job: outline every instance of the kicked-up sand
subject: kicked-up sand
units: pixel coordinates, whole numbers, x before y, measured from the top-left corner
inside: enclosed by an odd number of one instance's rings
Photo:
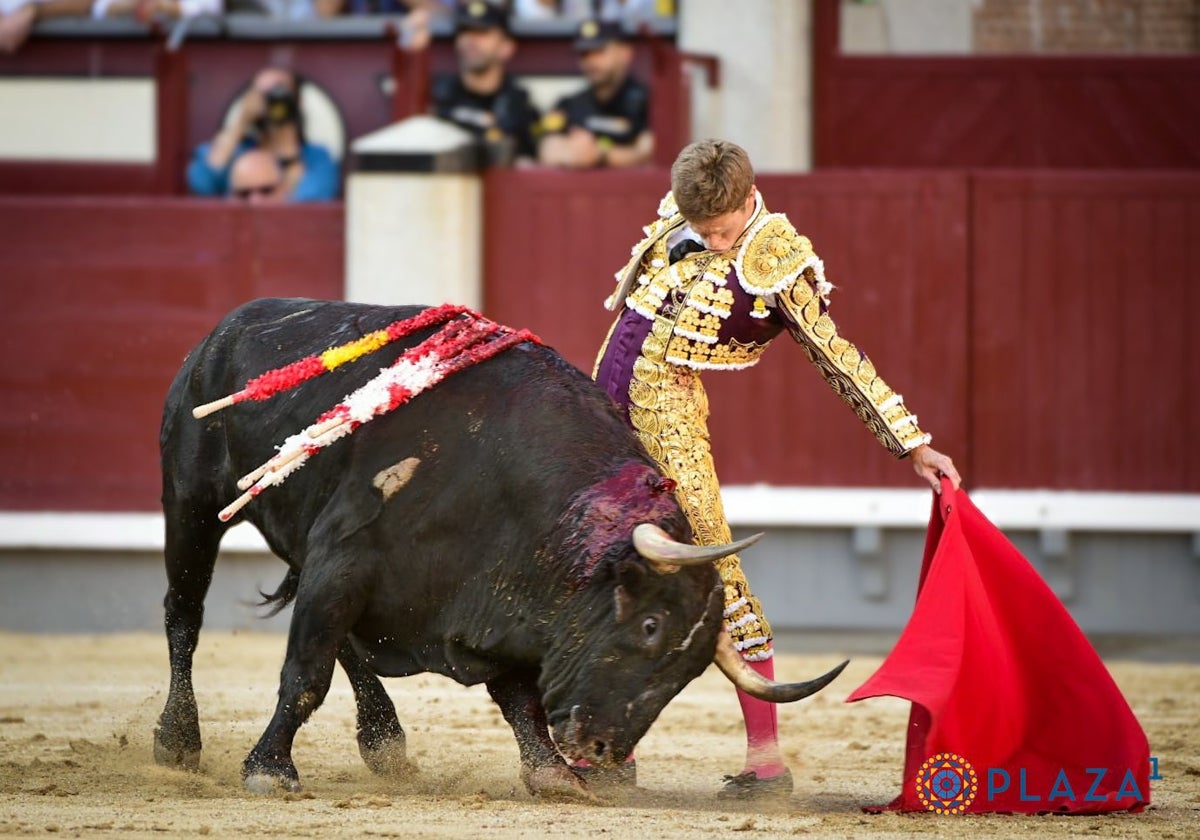
[[[482,687],[466,688],[432,674],[384,681],[406,730],[415,773],[399,779],[376,777],[358,757],[352,692],[339,668],[325,703],[300,731],[293,754],[304,788],[300,794],[255,795],[242,790],[239,766],[270,718],[286,639],[279,634],[203,632],[194,671],[204,747],[199,773],[163,769],[152,761],[153,729],[166,697],[168,674],[166,641],[159,633],[69,636],[0,634],[0,836],[145,837],[341,837],[463,838],[578,837],[630,840],[666,837],[1105,837],[1185,840],[1200,837],[1200,665],[1109,660],[1108,665],[1148,734],[1161,779],[1152,783],[1153,805],[1143,813],[1087,817],[940,816],[932,814],[865,814],[861,806],[888,802],[899,790],[908,703],[881,698],[847,706],[843,701],[881,662],[878,656],[857,656],[835,684],[813,698],[780,708],[781,736],[797,787],[788,801],[765,805],[717,800],[723,775],[739,771],[745,742],[734,690],[714,667],[686,688],[668,707],[637,749],[639,788],[592,806],[531,799],[520,782],[515,738]],[[776,674],[787,680],[814,677],[845,657],[834,654],[779,655]]]

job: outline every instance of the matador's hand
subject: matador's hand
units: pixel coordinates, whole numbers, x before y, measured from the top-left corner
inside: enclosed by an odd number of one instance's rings
[[[926,443],[913,449],[910,456],[914,470],[933,488],[936,493],[941,493],[940,480],[943,476],[950,480],[954,489],[958,489],[961,483],[961,478],[955,467],[951,458],[931,448]]]

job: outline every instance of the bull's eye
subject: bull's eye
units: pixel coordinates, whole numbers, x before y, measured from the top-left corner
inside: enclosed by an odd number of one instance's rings
[[[652,641],[657,638],[659,631],[659,619],[653,615],[644,619],[642,626],[644,636],[647,641]]]

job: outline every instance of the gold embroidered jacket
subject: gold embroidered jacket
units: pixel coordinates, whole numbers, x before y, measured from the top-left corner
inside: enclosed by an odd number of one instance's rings
[[[885,383],[865,354],[840,335],[827,311],[830,284],[808,238],[798,233],[783,214],[771,214],[763,205],[735,247],[725,252],[700,251],[668,264],[668,238],[686,224],[669,193],[659,206],[659,218],[645,228],[646,237],[634,247],[629,263],[617,275],[617,289],[604,305],[611,310],[627,309],[615,325],[601,357],[611,350],[630,311],[651,322],[665,318],[673,322],[665,353],[666,362],[696,369],[737,369],[755,365],[772,339],[786,328],[836,393],[840,395],[887,449],[899,457],[932,438],[919,427],[900,396]]]

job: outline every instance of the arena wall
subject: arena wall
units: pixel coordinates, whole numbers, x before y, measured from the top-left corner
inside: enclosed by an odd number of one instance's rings
[[[1091,633],[1199,634],[1200,466],[1189,443],[1200,398],[1193,387],[1200,362],[1191,327],[1200,218],[1200,176],[1193,174],[830,171],[808,176],[763,175],[759,182],[773,209],[787,212],[811,235],[835,285],[833,312],[845,334],[863,344],[966,471],[976,503],[1013,537]],[[128,629],[156,624],[163,586],[156,444],[162,397],[185,352],[235,304],[263,295],[341,296],[345,221],[342,205],[264,208],[165,198],[4,198],[0,199],[0,350],[9,361],[0,377],[0,626],[41,630]],[[929,500],[905,467],[889,459],[784,337],[759,368],[736,376],[710,375],[714,439],[732,521],[740,533],[766,528],[768,536],[745,560],[779,630],[897,630],[909,612]],[[611,273],[662,194],[665,171],[620,173],[490,172],[485,177],[485,312],[538,333],[585,370],[609,320],[599,303],[611,288]],[[217,626],[254,626],[254,589],[273,589],[283,569],[251,535],[232,540],[210,599]]]
[[[845,334],[861,344],[963,468],[975,503],[1015,540],[1089,633],[1200,635],[1200,459],[1194,447],[1200,365],[1195,334],[1200,155],[1196,55],[853,55],[844,53],[839,0],[812,0],[811,13],[779,0],[765,53],[761,21],[714,27],[725,5],[704,0],[681,10],[677,52],[674,23],[639,44],[637,70],[654,86],[659,157],[669,160],[689,126],[715,125],[756,152],[770,208],[787,212],[814,241],[836,285],[833,314]],[[342,205],[254,209],[180,198],[185,157],[219,123],[252,70],[271,61],[302,67],[327,114],[312,131],[351,140],[417,108],[422,95],[386,18],[283,22],[235,15],[191,24],[181,48],[172,34],[124,20],[43,22],[18,55],[0,56],[0,98],[46,84],[66,93],[64,108],[87,114],[94,90],[136,89],[136,103],[95,118],[138,137],[136,158],[99,165],[84,133],[31,163],[39,138],[0,155],[0,486],[0,627],[25,630],[132,630],[158,625],[163,585],[156,443],[163,394],[183,355],[231,306],[262,294],[338,297],[344,293],[346,215]],[[734,530],[769,532],[744,560],[778,631],[896,632],[910,607],[930,495],[880,449],[784,338],[752,372],[708,376],[714,441]],[[535,330],[586,371],[610,317],[600,308],[618,264],[666,188],[659,168],[627,173],[489,172],[483,177],[484,241],[439,245],[483,250],[485,311],[493,317]],[[255,628],[255,589],[274,589],[283,568],[244,526],[228,535],[207,607],[211,625]],[[569,27],[523,32],[513,70],[548,96],[576,74]],[[434,74],[454,67],[448,29],[422,58]],[[917,53],[941,43],[926,26],[909,21]],[[1017,49],[1084,49],[1071,39]],[[813,164],[816,175],[772,174]],[[1193,48],[1153,42],[1136,51]]]

